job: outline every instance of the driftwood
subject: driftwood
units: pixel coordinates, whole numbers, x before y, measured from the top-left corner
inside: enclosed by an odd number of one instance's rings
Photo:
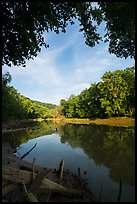
[[[27,194],[27,198],[29,202],[38,202],[37,198],[31,193],[31,192]]]
[[[120,201],[122,190],[122,182],[120,178],[119,187],[119,192],[117,202],[121,202]]]
[[[34,181],[35,177],[34,173],[35,171],[34,166],[35,158],[33,159],[32,168],[32,178]]]
[[[34,193],[35,194],[38,190],[41,185],[43,180],[47,173],[48,172],[42,171],[44,172],[41,172],[37,175],[35,179],[32,183],[31,186],[28,191]]]
[[[25,194],[26,197],[29,202],[38,202],[37,198],[34,196],[32,192],[28,192],[26,187],[23,181],[23,187]]]
[[[19,170],[13,167],[10,167],[6,165],[2,165],[2,178],[6,179],[15,183],[21,183],[21,185],[24,181],[24,184],[29,184],[31,180],[32,172],[27,171],[23,170]],[[44,189],[48,189],[62,194],[68,196],[80,196],[81,194],[81,190],[72,188],[69,188],[56,183],[46,178],[45,177],[42,181],[42,185],[41,183],[40,188]],[[36,172],[35,175],[37,175]]]
[[[62,179],[64,167],[64,160],[62,159],[60,163],[57,175],[59,176],[60,182],[60,184]]]
[[[24,154],[21,158],[22,159],[26,156],[34,149],[37,144],[37,142],[28,152]]]

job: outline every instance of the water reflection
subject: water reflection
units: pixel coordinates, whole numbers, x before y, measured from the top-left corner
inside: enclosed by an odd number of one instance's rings
[[[134,128],[132,127],[125,128],[90,124],[91,125],[87,125],[67,124],[63,125],[55,123],[47,122],[35,122],[35,124],[29,125],[28,129],[22,131],[5,134],[3,136],[3,141],[8,141],[12,146],[16,147],[20,147],[19,152],[21,156],[34,146],[37,141],[37,146],[25,159],[32,162],[34,157],[36,158],[37,164],[54,168],[57,168],[59,163],[62,158],[65,160],[65,168],[70,169],[73,173],[77,173],[77,168],[80,167],[82,175],[86,178],[89,184],[89,187],[93,193],[97,196],[99,196],[101,184],[103,187],[103,193],[102,200],[107,201],[117,201],[117,199],[119,188],[119,181],[122,180],[122,194],[121,201],[134,201],[135,167],[135,135]],[[87,174],[85,175],[82,173],[86,170]]]
[[[62,143],[66,143],[66,142],[70,144],[72,148],[81,147],[88,156],[93,159],[96,163],[96,165],[105,165],[108,169],[109,167],[109,175],[114,181],[119,182],[120,178],[124,184],[133,185],[135,184],[135,138],[134,129],[133,127],[127,128],[107,126],[97,125],[77,125],[69,124],[71,125],[66,125],[62,127],[61,140]]]
[[[28,129],[17,131],[16,131],[5,133],[2,136],[2,141],[7,142],[9,142],[12,147],[15,148],[19,146],[20,144],[25,143],[29,140],[35,138],[46,135],[51,134],[55,132],[57,127],[57,124],[49,121],[45,122],[39,122],[35,121],[33,122],[28,122],[30,123],[24,122],[23,121],[20,125],[21,128],[26,128]]]

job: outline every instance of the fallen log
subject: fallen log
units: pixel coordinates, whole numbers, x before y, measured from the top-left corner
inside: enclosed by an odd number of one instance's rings
[[[21,185],[24,181],[24,184],[27,184],[31,182],[32,174],[31,172],[23,170],[20,170],[13,167],[10,167],[6,165],[2,165],[2,178],[6,179],[15,183],[21,183]],[[50,179],[44,178],[40,187],[40,188],[44,189],[48,189],[62,194],[68,196],[80,196],[81,194],[81,190],[72,188],[69,188],[61,185],[49,180]],[[37,175],[36,173],[33,174]]]
[[[60,163],[59,168],[57,174],[58,175],[60,180],[60,184],[61,184],[62,176],[63,176],[64,164],[64,160],[62,159]]]

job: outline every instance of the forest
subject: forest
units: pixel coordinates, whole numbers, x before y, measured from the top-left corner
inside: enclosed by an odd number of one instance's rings
[[[123,70],[117,70],[113,72],[109,71],[106,72],[102,77],[100,82],[96,83],[92,83],[88,89],[83,90],[80,94],[76,96],[72,94],[69,98],[68,100],[62,99],[61,98],[62,113],[65,117],[72,118],[97,118],[120,117],[134,117],[135,115],[135,68],[133,67],[129,67]]]
[[[103,39],[97,31],[102,21],[106,22],[104,39],[104,43],[109,42],[108,52],[114,54],[118,57],[125,58],[130,57],[135,58],[135,2],[114,2],[110,4],[109,2],[97,2],[98,6],[94,6],[91,2],[67,2],[63,3],[57,2],[19,2],[2,2],[2,65],[13,66],[26,66],[26,60],[33,59],[41,50],[42,46],[48,48],[49,46],[43,37],[43,33],[51,31],[57,34],[61,32],[65,33],[68,24],[72,25],[75,24],[74,19],[78,19],[80,28],[78,32],[83,32],[83,36],[85,40],[85,44],[92,48]],[[37,118],[58,117],[60,114],[69,118],[103,118],[119,116],[125,116],[134,117],[135,113],[135,68],[131,67],[124,70],[118,70],[114,72],[109,71],[104,74],[100,82],[91,84],[89,88],[84,90],[77,96],[72,94],[67,100],[63,99],[59,102],[61,106],[57,106],[32,100],[20,94],[14,87],[9,85],[12,78],[9,73],[4,74],[2,78],[2,120],[5,121],[11,119],[17,118],[21,119],[26,118]]]
[[[3,75],[2,80],[2,120],[5,121],[15,119],[25,119],[30,118],[28,119],[39,118],[49,118],[54,116],[55,118],[56,114],[56,105],[48,103],[44,103],[37,101],[32,100],[20,94],[14,87],[9,85],[10,81],[11,83],[12,78],[9,72],[7,72],[7,73]]]
[[[14,87],[9,85],[12,79],[10,73],[8,72],[2,76],[2,120],[5,121],[12,119],[22,119],[45,118],[43,119],[50,118],[55,118],[59,117],[64,116],[68,118],[87,118],[91,119],[96,118],[122,117],[135,117],[135,67],[129,67],[123,70],[117,70],[113,72],[107,71],[102,77],[100,82],[96,83],[91,83],[89,88],[84,90],[78,95],[76,96],[72,94],[67,100],[61,98],[60,106],[48,103],[43,103],[39,101],[35,101],[28,98],[20,94]]]

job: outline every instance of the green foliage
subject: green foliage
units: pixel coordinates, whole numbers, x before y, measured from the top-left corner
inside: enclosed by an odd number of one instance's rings
[[[43,33],[51,31],[58,34],[61,32],[66,32],[66,28],[69,24],[74,25],[74,19],[78,19],[80,28],[79,31],[84,33],[85,42],[88,46],[93,47],[102,40],[102,37],[98,34],[97,29],[100,24],[104,19],[106,22],[106,28],[105,41],[109,41],[109,52],[114,54],[118,57],[123,57],[127,58],[129,56],[135,58],[135,2],[97,2],[98,7],[94,7],[92,2],[29,2],[22,1],[18,2],[14,1],[15,2],[9,1],[10,2],[2,1],[2,6],[2,64],[5,64],[9,66],[14,65],[21,65],[25,66],[26,59],[31,59],[37,56],[37,53],[41,51],[41,47],[43,46],[47,48],[49,47],[45,41]]]
[[[18,126],[20,128],[25,128],[27,129],[17,131],[4,133],[2,136],[2,141],[7,142],[9,142],[12,147],[15,148],[19,147],[22,143],[26,143],[28,140],[39,137],[46,135],[52,134],[56,132],[56,128],[58,127],[56,123],[53,123],[49,121],[42,121],[40,122],[36,121],[26,122],[22,121],[18,121],[16,124],[16,128]],[[10,125],[9,123],[8,127],[14,129],[14,125]]]
[[[101,93],[103,97],[103,98],[100,99],[101,103],[101,106],[106,109],[105,113],[109,116],[123,116],[125,115],[126,107],[123,106],[123,101],[125,101],[128,90],[126,85],[126,81],[122,78],[122,70],[118,70],[118,71],[113,72],[115,73],[107,72],[105,73],[102,78],[103,82],[101,82],[98,84],[98,88],[99,88]]]
[[[71,95],[68,100],[62,99],[60,102],[61,106],[57,106],[52,104],[43,103],[38,101],[34,101],[26,97],[21,95],[13,86],[9,86],[8,84],[11,80],[11,75],[8,73],[4,74],[2,78],[2,111],[3,121],[10,119],[19,118],[19,119],[28,118],[56,118],[62,115],[69,118],[101,118],[122,116],[126,116],[135,117],[135,68],[131,67],[124,70],[117,70],[113,72],[106,72],[102,77],[102,81],[98,83],[91,84],[89,88],[82,91],[79,95],[75,96],[76,95]]]
[[[90,34],[95,38],[90,38],[90,44],[94,44],[99,38],[95,32],[95,28],[89,20],[91,19],[90,15],[90,11],[87,10],[89,3],[79,2],[80,3],[72,2],[63,2],[65,3],[59,2],[2,2],[2,38],[3,48],[2,52],[3,58],[3,64],[8,64],[10,67],[12,62],[15,65],[25,65],[25,59],[31,59],[35,56],[37,56],[37,52],[41,52],[41,46],[45,46],[47,48],[49,45],[46,44],[43,35],[44,31],[48,32],[53,31],[58,34],[61,32],[66,32],[67,23],[74,24],[74,19],[78,15],[81,22],[81,26],[85,33],[88,42]]]
[[[105,41],[109,41],[109,52],[114,54],[118,57],[122,57],[127,58],[129,55],[131,58],[135,58],[135,2],[110,2],[112,3],[106,2],[101,2],[100,4],[102,12],[104,16],[104,20],[106,21],[106,29],[107,31],[105,35]]]
[[[98,87],[102,96],[101,100],[100,98],[102,108],[105,108],[105,113],[109,116],[125,116],[129,115],[130,116],[134,116],[135,112],[135,101],[134,103],[135,97],[135,68],[133,67],[129,68],[124,69],[126,70],[118,70],[113,72],[109,72],[111,71],[105,73],[102,78],[103,82],[98,83]],[[132,89],[132,93],[131,91]]]
[[[89,88],[84,90],[77,96],[71,96],[67,101],[63,99],[61,101],[62,110],[62,114],[67,117],[72,118],[72,117],[77,118],[103,118],[108,117],[127,116],[134,117],[135,115],[135,69],[136,68],[132,67],[131,68],[127,68],[124,70],[117,70],[113,72],[107,71],[102,77],[102,82],[91,84]]]
[[[11,80],[11,75],[8,73],[6,73],[2,78],[2,120],[5,121],[9,120],[10,119],[16,119],[35,118],[42,118],[53,117],[57,117],[58,111],[57,113],[56,105],[55,105],[48,103],[43,103],[38,101],[34,101],[20,94],[13,86],[9,86],[8,84]]]
[[[126,101],[125,101],[127,108],[127,112],[129,116],[135,116],[135,67],[129,67],[131,68],[127,68],[123,74],[123,77],[127,84],[128,92],[127,96],[126,97]]]

